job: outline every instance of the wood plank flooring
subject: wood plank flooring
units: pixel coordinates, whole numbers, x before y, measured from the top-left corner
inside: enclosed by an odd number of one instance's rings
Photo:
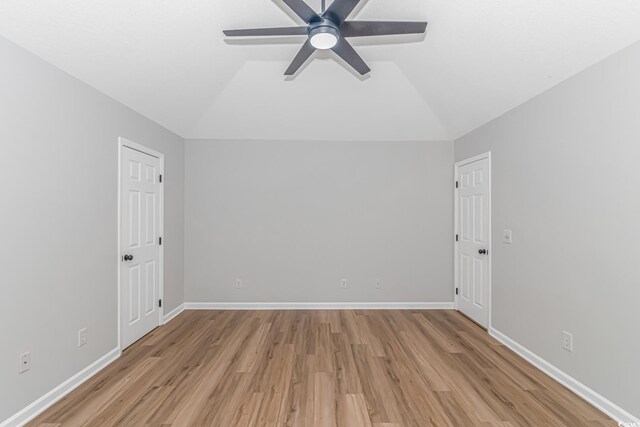
[[[34,420],[31,426],[269,426],[421,427],[430,426],[600,426],[617,424],[507,349],[470,321],[455,311],[345,311],[186,311],[167,325],[159,328],[126,350],[119,359]]]

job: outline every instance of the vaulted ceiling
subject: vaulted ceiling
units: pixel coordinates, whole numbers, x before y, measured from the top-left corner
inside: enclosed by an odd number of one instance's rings
[[[296,25],[302,23],[278,0],[0,0],[0,34],[185,138],[206,139],[361,140],[448,140],[457,138],[615,52],[640,39],[640,3],[636,0],[364,0],[349,18],[367,20],[427,20],[429,24],[426,36],[395,36],[352,39],[354,46],[373,70],[367,78],[361,78],[330,52],[317,52],[296,76],[286,79],[283,73],[304,41],[304,37],[238,40],[225,40],[222,29]],[[320,10],[320,0],[308,0],[313,9]]]

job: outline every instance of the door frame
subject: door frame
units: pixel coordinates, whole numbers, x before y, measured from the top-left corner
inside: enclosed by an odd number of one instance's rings
[[[122,329],[121,314],[122,310],[121,289],[121,272],[122,258],[121,242],[122,214],[121,210],[122,184],[122,154],[125,147],[135,150],[159,159],[160,165],[160,169],[159,174],[162,174],[164,179],[164,154],[119,136],[118,140],[117,195],[117,254],[116,258],[117,262],[117,327],[118,345],[119,353],[123,352],[122,343]],[[163,302],[162,306],[158,310],[158,326],[163,325],[164,311],[164,243],[159,248],[159,297]],[[164,181],[160,186],[159,197],[160,201],[159,228],[159,235],[164,238]]]
[[[454,175],[453,179],[454,197],[454,284],[453,288],[454,296],[454,306],[455,310],[459,311],[459,296],[455,294],[456,288],[459,288],[459,248],[458,244],[455,240],[455,236],[459,233],[458,189],[456,185],[459,169],[461,167],[484,159],[488,159],[488,186],[489,190],[488,199],[488,255],[488,294],[487,301],[488,305],[487,312],[487,330],[491,330],[492,320],[492,257],[493,253],[492,242],[492,168],[491,151],[490,151],[454,163]]]

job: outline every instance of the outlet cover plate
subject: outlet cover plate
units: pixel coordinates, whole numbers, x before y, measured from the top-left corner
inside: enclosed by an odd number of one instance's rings
[[[25,353],[19,355],[19,373],[21,374],[31,369],[31,359],[30,352],[25,352]]]
[[[573,337],[571,333],[564,331],[563,332],[563,348],[568,351],[571,352],[573,351]]]
[[[87,328],[84,328],[78,331],[78,348],[87,344]]]

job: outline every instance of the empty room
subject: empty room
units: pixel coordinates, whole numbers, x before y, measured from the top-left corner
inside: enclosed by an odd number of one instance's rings
[[[640,3],[636,0],[489,0],[484,2],[419,0],[0,0],[0,427],[136,426],[273,427],[607,426],[640,427],[640,172],[640,76]]]

